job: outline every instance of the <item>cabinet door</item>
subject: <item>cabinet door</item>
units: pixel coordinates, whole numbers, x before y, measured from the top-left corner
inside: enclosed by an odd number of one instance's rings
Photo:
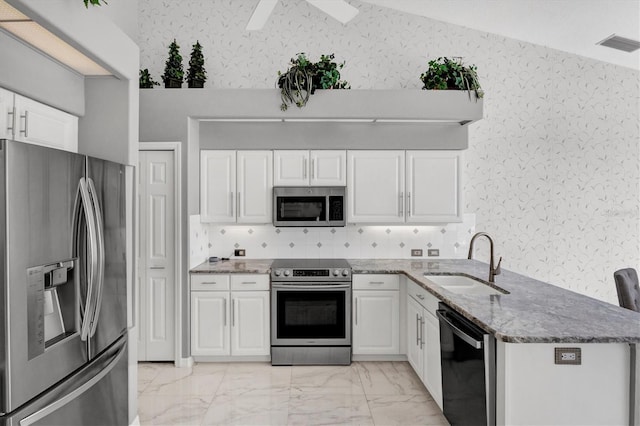
[[[14,128],[17,122],[14,111],[14,94],[7,90],[0,88],[0,139],[14,139]]]
[[[273,172],[272,166],[273,162],[272,151],[237,151],[237,223],[272,223],[272,204]]]
[[[213,150],[202,150],[201,155],[200,186],[201,222],[235,222],[236,218],[236,155],[235,151]]]
[[[367,290],[363,291],[354,291],[353,336],[353,354],[371,354],[376,355],[399,354],[399,291],[390,290]]]
[[[407,151],[407,222],[426,223],[461,222],[462,218],[461,208],[462,204],[461,195],[461,154],[457,151]]]
[[[232,340],[232,355],[270,355],[270,336],[269,291],[247,291],[245,292],[232,292]]]
[[[346,151],[342,150],[323,150],[321,151],[310,151],[310,186],[346,186]]]
[[[438,405],[442,410],[442,385],[441,362],[440,345],[439,322],[431,313],[424,311],[424,330],[425,336],[424,359],[424,368],[423,381],[426,387]]]
[[[411,297],[407,297],[407,357],[409,362],[418,376],[422,379],[423,373],[423,367],[424,357],[420,338],[422,335],[422,321],[423,309],[421,305]]]
[[[191,292],[191,353],[196,356],[201,355],[205,356],[218,355],[230,355],[229,292]]]
[[[404,151],[349,151],[347,155],[348,161],[348,222],[355,223],[404,223]]]
[[[305,186],[309,185],[309,151],[305,150],[276,150],[274,153],[274,186]]]
[[[72,115],[24,97],[15,94],[14,99],[16,111],[16,128],[14,134],[14,139],[20,141],[74,152],[78,152],[78,118]]]

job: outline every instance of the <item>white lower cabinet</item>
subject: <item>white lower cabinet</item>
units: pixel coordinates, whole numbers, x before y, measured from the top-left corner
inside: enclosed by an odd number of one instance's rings
[[[442,384],[439,323],[436,314],[439,300],[433,295],[414,283],[408,281],[407,288],[407,357],[410,364],[423,382],[425,386],[442,410]]]
[[[241,274],[221,275],[217,274],[205,275],[192,275],[191,284],[191,356],[266,356],[270,354],[270,338],[269,279],[268,275],[249,275]]]
[[[354,355],[400,355],[399,333],[399,310],[400,306],[399,276],[383,274],[353,275],[353,346],[352,350]]]

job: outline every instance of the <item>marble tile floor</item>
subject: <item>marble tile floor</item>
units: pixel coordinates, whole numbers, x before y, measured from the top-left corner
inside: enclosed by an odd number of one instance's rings
[[[170,363],[142,363],[138,365],[139,416],[141,425],[329,425],[347,424],[368,425],[449,425],[440,410],[407,362],[355,362],[350,366],[272,366],[268,363],[198,363],[190,368],[176,368]]]

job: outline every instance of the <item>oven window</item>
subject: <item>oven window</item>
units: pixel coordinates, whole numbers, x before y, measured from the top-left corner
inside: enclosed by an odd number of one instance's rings
[[[345,299],[347,294],[343,291],[277,291],[277,339],[284,339],[293,338],[308,339],[335,338],[346,338]]]
[[[315,197],[311,196],[303,197],[294,197],[289,196],[285,197],[277,197],[277,221],[326,221],[326,197]]]

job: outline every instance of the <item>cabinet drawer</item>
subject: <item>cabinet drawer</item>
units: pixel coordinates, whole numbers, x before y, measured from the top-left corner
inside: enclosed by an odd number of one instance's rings
[[[353,284],[352,282],[353,289],[368,290],[399,290],[399,276],[394,274],[360,274],[358,275],[353,275]]]
[[[230,287],[229,282],[229,275],[225,274],[191,274],[191,291],[198,290],[210,291],[213,290],[229,290]]]
[[[269,275],[265,274],[231,274],[231,290],[236,291],[242,291],[269,290]]]
[[[438,308],[439,299],[422,287],[409,279],[407,282],[407,291],[408,295],[412,297],[428,311],[435,316]]]

